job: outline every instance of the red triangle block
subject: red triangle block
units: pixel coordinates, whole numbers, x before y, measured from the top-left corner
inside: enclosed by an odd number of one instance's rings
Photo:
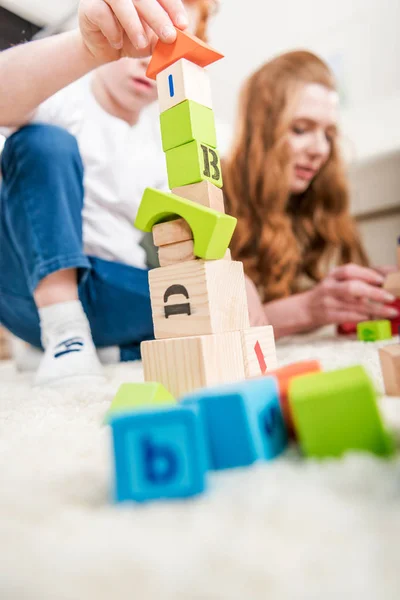
[[[204,67],[224,57],[222,54],[216,51],[196,37],[177,29],[177,40],[172,44],[168,44],[164,43],[159,40],[156,45],[146,74],[151,79],[156,79],[157,74],[179,60],[184,58],[202,67]]]

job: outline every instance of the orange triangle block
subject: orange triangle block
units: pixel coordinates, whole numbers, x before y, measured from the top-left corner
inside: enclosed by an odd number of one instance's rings
[[[156,75],[177,61],[184,58],[202,67],[204,67],[224,57],[223,55],[213,49],[198,38],[187,33],[185,33],[177,29],[177,40],[172,44],[168,44],[164,43],[159,40],[156,45],[146,73],[150,79],[156,79]]]

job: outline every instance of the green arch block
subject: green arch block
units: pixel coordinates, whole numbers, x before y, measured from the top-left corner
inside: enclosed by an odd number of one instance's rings
[[[147,382],[145,383],[125,383],[120,386],[104,419],[105,424],[109,423],[114,417],[119,416],[123,413],[144,409],[158,409],[164,406],[168,406],[178,403],[174,398],[162,384],[155,382]]]
[[[236,226],[237,219],[181,197],[150,188],[147,188],[144,193],[135,222],[135,227],[149,233],[156,224],[180,217],[186,220],[193,232],[195,256],[207,260],[222,259],[229,245]]]

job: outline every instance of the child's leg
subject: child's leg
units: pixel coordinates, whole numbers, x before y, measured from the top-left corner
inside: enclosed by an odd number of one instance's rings
[[[53,126],[31,125],[15,133],[6,143],[2,160],[3,182],[1,192],[0,274],[0,292],[5,298],[10,291],[15,297],[14,313],[21,312],[17,307],[26,304],[24,312],[28,322],[32,323],[28,315],[32,315],[31,299],[33,294],[40,319],[40,337],[46,351],[38,373],[38,383],[74,376],[99,376],[101,372],[92,339],[89,324],[78,297],[78,280],[87,274],[90,264],[82,248],[83,167],[75,138],[63,130]],[[13,321],[12,312],[5,307],[5,316],[0,315],[4,322]],[[8,323],[17,335],[23,324]]]

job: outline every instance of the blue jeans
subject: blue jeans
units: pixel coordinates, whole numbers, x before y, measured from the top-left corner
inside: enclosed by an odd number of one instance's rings
[[[16,336],[37,347],[41,347],[39,315],[32,295],[41,279],[61,269],[74,268],[78,270],[79,296],[89,320],[96,347],[120,346],[122,360],[140,359],[140,341],[153,338],[153,331],[147,271],[85,255],[82,240],[82,210],[84,197],[83,178],[83,166],[76,139],[65,130],[50,125],[32,124],[17,131],[6,141],[1,162],[3,178],[0,193],[0,322]]]

